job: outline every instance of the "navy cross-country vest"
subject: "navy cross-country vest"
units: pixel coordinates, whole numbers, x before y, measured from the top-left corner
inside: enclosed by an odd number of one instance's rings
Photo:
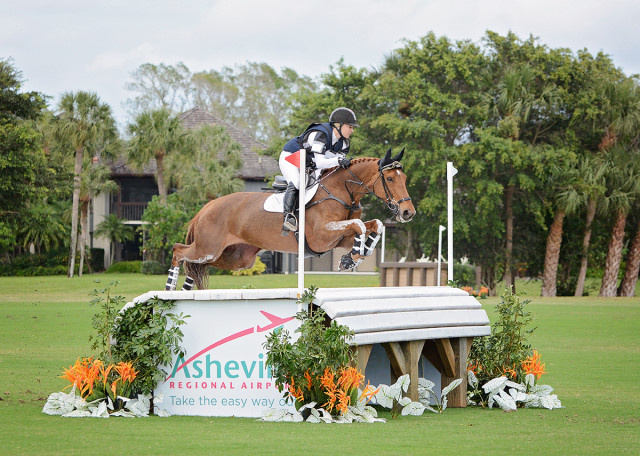
[[[334,152],[341,152],[347,154],[349,150],[349,144],[347,144],[347,148],[343,151],[342,150],[344,141],[341,137],[334,145],[331,144],[332,138],[332,126],[328,123],[312,123],[307,128],[302,135],[295,137],[286,143],[283,150],[289,152],[296,152],[302,148],[304,143],[304,139],[313,131],[319,131],[325,133],[325,150],[331,150]]]

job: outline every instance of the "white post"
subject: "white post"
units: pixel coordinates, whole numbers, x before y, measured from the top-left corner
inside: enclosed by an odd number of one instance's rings
[[[448,249],[447,259],[448,265],[448,281],[454,280],[453,275],[453,264],[454,260],[453,249],[453,178],[457,173],[457,169],[454,167],[452,162],[447,162],[447,193],[448,225],[448,237],[447,235]]]
[[[437,271],[437,282],[436,286],[441,286],[441,271],[442,249],[442,232],[447,228],[439,224],[438,248]]]
[[[305,239],[305,201],[306,179],[306,151],[304,148],[299,151],[299,168],[300,172],[299,189],[299,212],[298,225],[299,231],[298,264],[298,299],[304,294],[304,279]],[[299,305],[299,312],[301,309],[301,305]]]
[[[385,259],[385,250],[386,232],[386,228],[383,224],[381,244],[381,263],[384,263]]]

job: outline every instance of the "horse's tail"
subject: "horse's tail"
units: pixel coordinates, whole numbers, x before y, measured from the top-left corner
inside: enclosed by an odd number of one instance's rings
[[[194,286],[198,289],[206,289],[208,286],[208,276],[207,265],[203,263],[193,263],[188,261],[184,261],[183,265],[186,275],[194,280]],[[185,243],[187,245],[194,243],[194,238],[195,226],[200,214],[199,212],[189,223]]]

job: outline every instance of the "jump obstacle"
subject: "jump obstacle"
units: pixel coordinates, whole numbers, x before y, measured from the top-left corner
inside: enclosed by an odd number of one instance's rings
[[[275,387],[262,345],[270,331],[283,326],[293,335],[297,322],[294,318],[297,308],[298,289],[243,289],[235,290],[155,291],[138,297],[128,305],[142,303],[155,296],[164,300],[175,300],[174,312],[190,315],[182,329],[184,336],[185,357],[175,359],[172,365],[163,367],[170,375],[156,387],[156,394],[165,397],[158,407],[176,415],[229,416],[258,417],[265,408],[294,408]],[[479,302],[463,290],[447,287],[378,287],[373,288],[327,288],[318,290],[314,303],[324,309],[330,318],[353,329],[355,336],[351,342],[357,352],[358,366],[374,386],[380,383],[392,384],[400,375],[409,374],[411,381],[408,397],[418,400],[417,377],[425,377],[443,386],[458,378],[462,378],[463,384],[448,395],[449,407],[466,407],[466,361],[473,337],[490,335],[489,319]]]

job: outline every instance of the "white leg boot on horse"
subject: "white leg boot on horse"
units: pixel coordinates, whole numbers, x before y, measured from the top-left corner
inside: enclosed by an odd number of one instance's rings
[[[168,272],[168,277],[166,285],[165,290],[171,291],[175,290],[177,286],[177,282],[179,274],[180,266],[178,265],[179,266],[171,267]]]
[[[193,289],[194,281],[195,280],[191,277],[187,275],[187,276],[181,290],[184,291],[189,291]]]

